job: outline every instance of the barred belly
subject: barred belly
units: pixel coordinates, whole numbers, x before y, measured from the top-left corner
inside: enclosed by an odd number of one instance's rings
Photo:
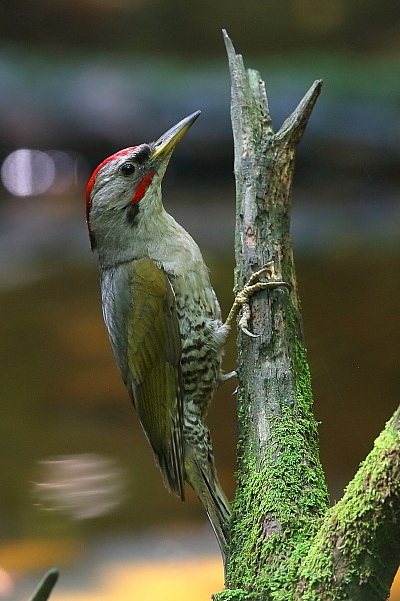
[[[197,409],[198,416],[203,416],[206,412],[212,396],[219,383],[220,378],[222,354],[220,349],[215,349],[214,334],[210,327],[203,324],[201,329],[194,332],[194,336],[186,339],[183,344],[181,361],[184,390],[185,405],[194,405]]]
[[[212,396],[220,381],[222,357],[223,353],[221,343],[216,334],[218,328],[222,325],[220,320],[213,318],[213,310],[197,304],[194,308],[192,299],[182,298],[177,298],[177,309],[182,340],[182,350],[181,363],[184,391],[184,414],[190,414],[194,417],[202,418],[206,412]]]

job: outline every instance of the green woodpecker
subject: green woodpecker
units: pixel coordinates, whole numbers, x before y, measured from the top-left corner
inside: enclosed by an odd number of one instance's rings
[[[166,487],[184,500],[184,481],[191,485],[205,508],[224,556],[230,512],[228,503],[217,479],[209,430],[203,421],[212,396],[222,379],[221,362],[229,326],[222,323],[220,308],[209,278],[208,271],[198,247],[192,238],[165,210],[162,203],[161,183],[174,148],[199,115],[198,110],[178,123],[153,143],[126,148],[105,159],[96,169],[88,182],[86,199],[87,219],[92,249],[98,251],[104,318],[117,364],[162,473]]]

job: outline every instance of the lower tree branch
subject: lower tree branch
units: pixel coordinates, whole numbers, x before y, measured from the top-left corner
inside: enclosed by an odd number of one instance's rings
[[[304,601],[318,599],[345,599],[361,601],[382,601],[387,598],[391,584],[400,563],[400,408],[398,408],[384,430],[376,440],[373,448],[348,486],[341,500],[329,510],[306,556],[302,562],[295,599]]]

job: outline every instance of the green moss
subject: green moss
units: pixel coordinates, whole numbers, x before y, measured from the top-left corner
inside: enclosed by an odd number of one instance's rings
[[[257,601],[253,594],[245,590],[241,589],[226,589],[212,596],[213,600],[216,601]]]
[[[400,491],[400,483],[398,479],[399,466],[392,459],[399,446],[399,432],[392,426],[396,419],[396,414],[375,442],[374,448],[360,467],[356,475],[348,486],[342,499],[327,512],[323,525],[318,531],[301,565],[301,577],[306,587],[299,598],[303,601],[315,601],[323,590],[324,597],[337,601],[349,595],[349,587],[369,587],[365,598],[383,599],[387,595],[390,582],[390,567],[386,570],[391,560],[384,556],[385,552],[390,555],[394,532],[391,502],[385,503],[386,495],[398,495]],[[397,565],[398,548],[391,559],[393,563],[392,569],[394,575]],[[343,578],[338,577],[338,561],[342,567]]]
[[[248,409],[250,400],[246,398],[242,388],[238,393],[238,415],[241,426],[241,437],[238,443],[239,470],[237,492],[233,506],[232,533],[230,549],[230,558],[227,569],[227,588],[217,601],[255,599],[287,600],[300,565],[309,548],[328,505],[328,499],[324,476],[319,460],[317,426],[312,414],[311,379],[305,351],[301,343],[296,338],[293,346],[293,369],[295,380],[295,404],[282,404],[279,415],[269,415],[270,443],[262,452],[252,444],[250,416]],[[291,320],[295,321],[295,315],[290,315]]]
[[[251,450],[243,461],[243,468],[238,479],[238,490],[233,507],[232,541],[230,550],[231,556],[228,568],[227,579],[228,584],[239,583],[247,590],[265,594],[266,590],[275,591],[273,598],[278,599],[278,590],[284,591],[293,579],[294,564],[298,565],[308,548],[306,543],[315,533],[318,523],[318,518],[326,509],[326,490],[320,487],[320,479],[315,468],[315,458],[304,453],[303,419],[293,419],[293,410],[286,409],[281,416],[274,419],[270,423],[276,443],[267,450],[265,456],[261,462]]]

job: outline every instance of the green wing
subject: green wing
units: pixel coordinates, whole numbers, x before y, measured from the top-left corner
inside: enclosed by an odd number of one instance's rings
[[[127,358],[129,386],[132,393],[133,402],[138,413],[143,427],[155,453],[167,487],[183,499],[184,495],[183,419],[183,390],[180,361],[181,355],[181,340],[173,290],[165,272],[148,257],[132,261],[129,270],[129,280],[132,302],[128,316]]]

